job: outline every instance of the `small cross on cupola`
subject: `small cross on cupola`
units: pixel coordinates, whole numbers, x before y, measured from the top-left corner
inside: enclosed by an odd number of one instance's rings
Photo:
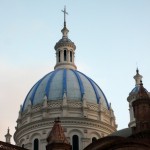
[[[63,35],[63,38],[67,38],[67,35],[69,31],[66,26],[66,15],[68,15],[68,13],[66,11],[66,7],[65,5],[64,10],[61,11],[64,13],[64,27],[61,31]]]
[[[66,12],[66,6],[64,6],[64,10],[61,11],[64,13],[64,27],[66,27],[66,13],[68,16],[68,12]]]

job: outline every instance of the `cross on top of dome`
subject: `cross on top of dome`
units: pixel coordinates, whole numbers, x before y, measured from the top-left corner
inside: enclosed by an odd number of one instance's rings
[[[66,15],[68,15],[68,12],[66,12],[66,7],[65,5],[64,10],[61,11],[64,13],[64,27],[61,31],[63,35],[63,38],[68,38],[67,35],[69,31],[66,26]]]
[[[64,6],[64,10],[61,11],[64,13],[64,27],[66,27],[66,15],[68,15],[68,12],[66,12],[66,6]]]

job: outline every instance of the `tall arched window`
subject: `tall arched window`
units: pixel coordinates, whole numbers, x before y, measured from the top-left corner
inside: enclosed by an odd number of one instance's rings
[[[95,137],[92,138],[92,143],[98,140],[97,139],[96,137]]]
[[[34,150],[39,150],[39,141],[40,140],[36,139],[34,141]]]
[[[24,144],[22,144],[22,148],[24,148]]]
[[[60,50],[58,56],[58,60],[60,63]]]
[[[73,135],[72,140],[72,146],[73,150],[79,150],[79,137],[77,135]]]
[[[72,51],[70,51],[70,62],[72,62]]]
[[[66,61],[66,50],[64,50],[64,61]]]

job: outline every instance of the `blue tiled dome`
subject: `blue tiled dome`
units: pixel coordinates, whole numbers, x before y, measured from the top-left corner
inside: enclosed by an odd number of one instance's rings
[[[100,88],[92,79],[88,77],[84,74],[76,70],[68,69],[57,69],[51,72],[46,75],[35,84],[31,89],[27,95],[23,104],[22,111],[24,111],[27,107],[29,103],[30,100],[33,106],[40,103],[43,103],[44,99],[44,96],[47,96],[48,101],[55,100],[62,100],[64,92],[66,92],[68,101],[69,100],[78,100],[82,101],[83,94],[88,103],[89,102],[94,103],[98,103],[102,102],[109,110],[109,105],[105,96],[103,92]]]

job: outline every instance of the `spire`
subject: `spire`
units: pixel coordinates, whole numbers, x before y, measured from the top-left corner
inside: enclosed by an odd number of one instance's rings
[[[60,122],[59,116],[56,120],[55,118],[55,121],[51,131],[47,139],[48,145],[46,146],[46,150],[61,150],[59,149],[64,150],[71,150],[71,146],[68,141],[64,133],[63,129],[61,125],[61,120]]]
[[[6,143],[11,143],[10,140],[12,136],[9,132],[10,131],[9,128],[8,126],[7,133],[5,136],[6,140]]]
[[[68,144],[67,138],[65,136],[63,129],[61,125],[61,121],[60,121],[59,117],[55,119],[53,127],[47,139],[47,141],[49,144],[52,143],[64,143]]]
[[[137,67],[136,71],[136,75],[134,77],[135,81],[135,85],[138,86],[140,85],[140,81],[142,81],[142,75],[139,74],[139,69]]]

